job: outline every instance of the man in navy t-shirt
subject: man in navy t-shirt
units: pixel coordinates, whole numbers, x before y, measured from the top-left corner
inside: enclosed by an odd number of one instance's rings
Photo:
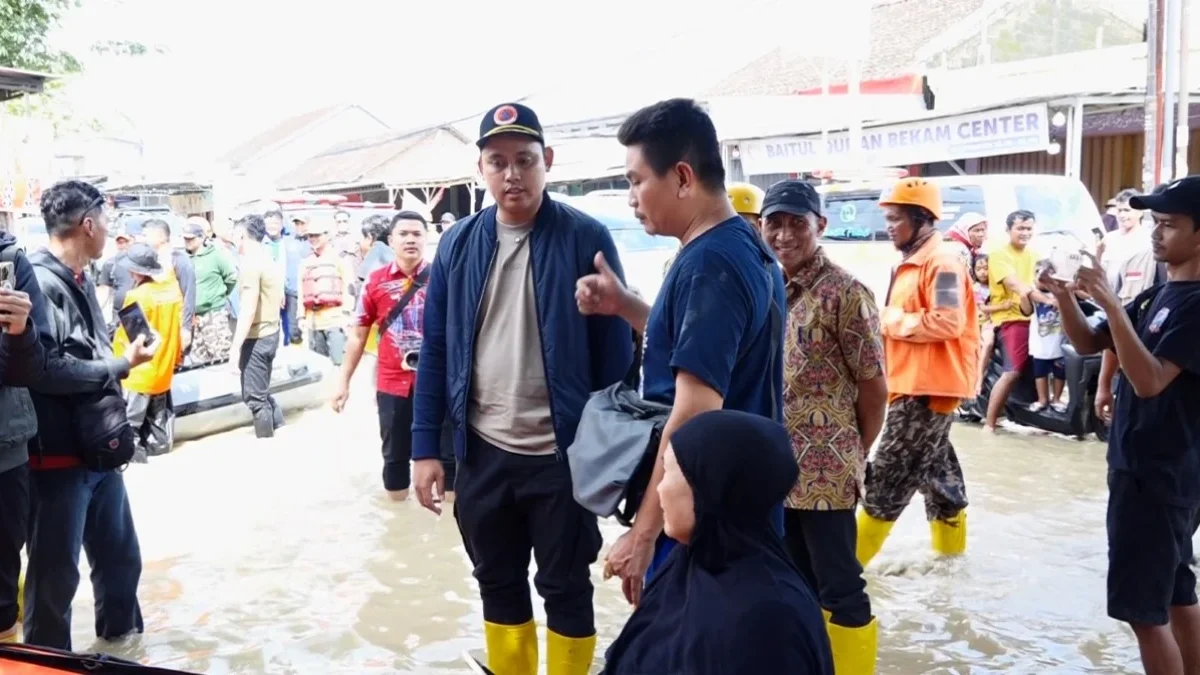
[[[1085,354],[1114,349],[1121,372],[1116,389],[1108,454],[1110,493],[1107,520],[1109,553],[1108,610],[1110,617],[1130,624],[1137,638],[1146,673],[1191,673],[1200,671],[1200,609],[1197,605],[1196,576],[1191,570],[1193,517],[1200,506],[1200,415],[1195,414],[1200,395],[1200,230],[1200,175],[1174,181],[1151,194],[1131,198],[1132,207],[1152,211],[1155,224],[1151,237],[1155,259],[1166,264],[1168,280],[1143,292],[1123,308],[1094,257],[1090,268],[1080,269],[1075,284],[1065,284],[1043,275],[1061,305],[1064,330],[1077,350]],[[1105,312],[1108,320],[1093,328],[1087,325],[1073,293],[1074,289],[1085,291]]]
[[[656,467],[632,528],[619,539],[608,554],[605,573],[621,576],[627,600],[637,604],[646,575],[664,561],[674,543],[662,535],[662,513],[656,489],[662,478],[662,452],[672,432],[694,416],[711,409],[735,409],[779,420],[782,416],[782,337],[785,300],[783,278],[773,255],[749,225],[734,210],[726,194],[719,142],[711,119],[693,100],[671,99],[643,108],[625,121],[617,136],[626,149],[631,206],[648,233],[678,238],[682,245],[652,308],[629,292],[597,256],[596,267],[602,272],[580,279],[576,296],[584,314],[616,314],[645,334],[643,395],[646,399],[673,405]],[[774,518],[782,534],[782,504]]]

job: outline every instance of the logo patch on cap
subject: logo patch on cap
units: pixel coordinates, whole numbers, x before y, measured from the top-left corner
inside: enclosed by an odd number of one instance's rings
[[[492,120],[498,125],[507,125],[515,123],[518,117],[518,112],[515,107],[507,104],[496,109]]]

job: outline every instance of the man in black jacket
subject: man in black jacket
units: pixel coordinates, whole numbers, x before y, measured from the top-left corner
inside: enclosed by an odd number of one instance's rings
[[[79,581],[79,555],[82,547],[88,554],[96,606],[96,634],[110,640],[144,628],[136,593],[141,570],[140,549],[121,472],[86,469],[76,422],[79,396],[119,391],[120,381],[131,369],[149,361],[153,352],[140,336],[122,358],[115,358],[92,280],[85,271],[89,264],[100,257],[106,240],[107,224],[102,194],[91,185],[74,180],[56,184],[42,195],[41,210],[49,235],[48,247],[30,255],[45,302],[35,299],[32,313],[39,341],[46,353],[45,369],[30,389],[40,426],[35,451],[28,460],[31,470],[31,505],[25,597],[24,635],[26,643],[69,650],[71,646],[71,606]]]
[[[21,568],[20,554],[27,536],[29,508],[29,475],[27,445],[37,431],[37,419],[26,387],[40,375],[44,367],[44,353],[29,322],[34,297],[41,298],[32,267],[10,234],[0,233],[0,265],[11,266],[10,285],[0,284],[0,412],[0,481],[0,643],[16,641],[17,634],[19,577]]]

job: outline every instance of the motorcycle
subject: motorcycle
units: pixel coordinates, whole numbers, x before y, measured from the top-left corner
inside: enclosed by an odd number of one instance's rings
[[[1109,424],[1096,415],[1094,405],[1101,366],[1101,354],[1080,355],[1068,341],[1063,346],[1065,365],[1065,390],[1068,398],[1067,411],[1059,413],[1048,406],[1036,412],[1029,409],[1038,399],[1032,369],[1029,365],[1023,370],[1005,404],[1004,416],[1015,423],[1082,439],[1090,433],[1103,443],[1108,441]],[[978,423],[983,421],[993,387],[1004,371],[1004,356],[1001,341],[997,338],[983,377],[983,384],[979,397],[959,410],[959,418],[967,422]],[[1095,325],[1105,318],[1103,311],[1089,301],[1079,303],[1090,324]]]

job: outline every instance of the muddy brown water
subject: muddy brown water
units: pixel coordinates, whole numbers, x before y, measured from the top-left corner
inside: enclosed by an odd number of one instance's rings
[[[462,544],[450,515],[437,518],[412,503],[392,504],[382,497],[373,395],[361,388],[343,415],[317,409],[292,419],[275,440],[259,442],[245,429],[193,442],[126,474],[145,561],[140,592],[147,632],[115,643],[97,643],[92,632],[92,602],[86,574],[74,607],[75,649],[101,650],[153,664],[205,673],[408,673],[430,675],[466,672],[459,655],[482,647],[481,608]],[[968,555],[954,560],[934,560],[920,504],[910,507],[867,574],[872,601],[882,627],[878,673],[1135,673],[1140,665],[1131,632],[1105,616],[1105,455],[1101,444],[1009,432],[989,437],[973,426],[957,425],[952,436],[965,469],[970,499]],[[597,618],[601,649],[614,638],[629,613],[615,582],[603,583],[595,569]],[[616,523],[602,526],[608,543],[621,532]]]

